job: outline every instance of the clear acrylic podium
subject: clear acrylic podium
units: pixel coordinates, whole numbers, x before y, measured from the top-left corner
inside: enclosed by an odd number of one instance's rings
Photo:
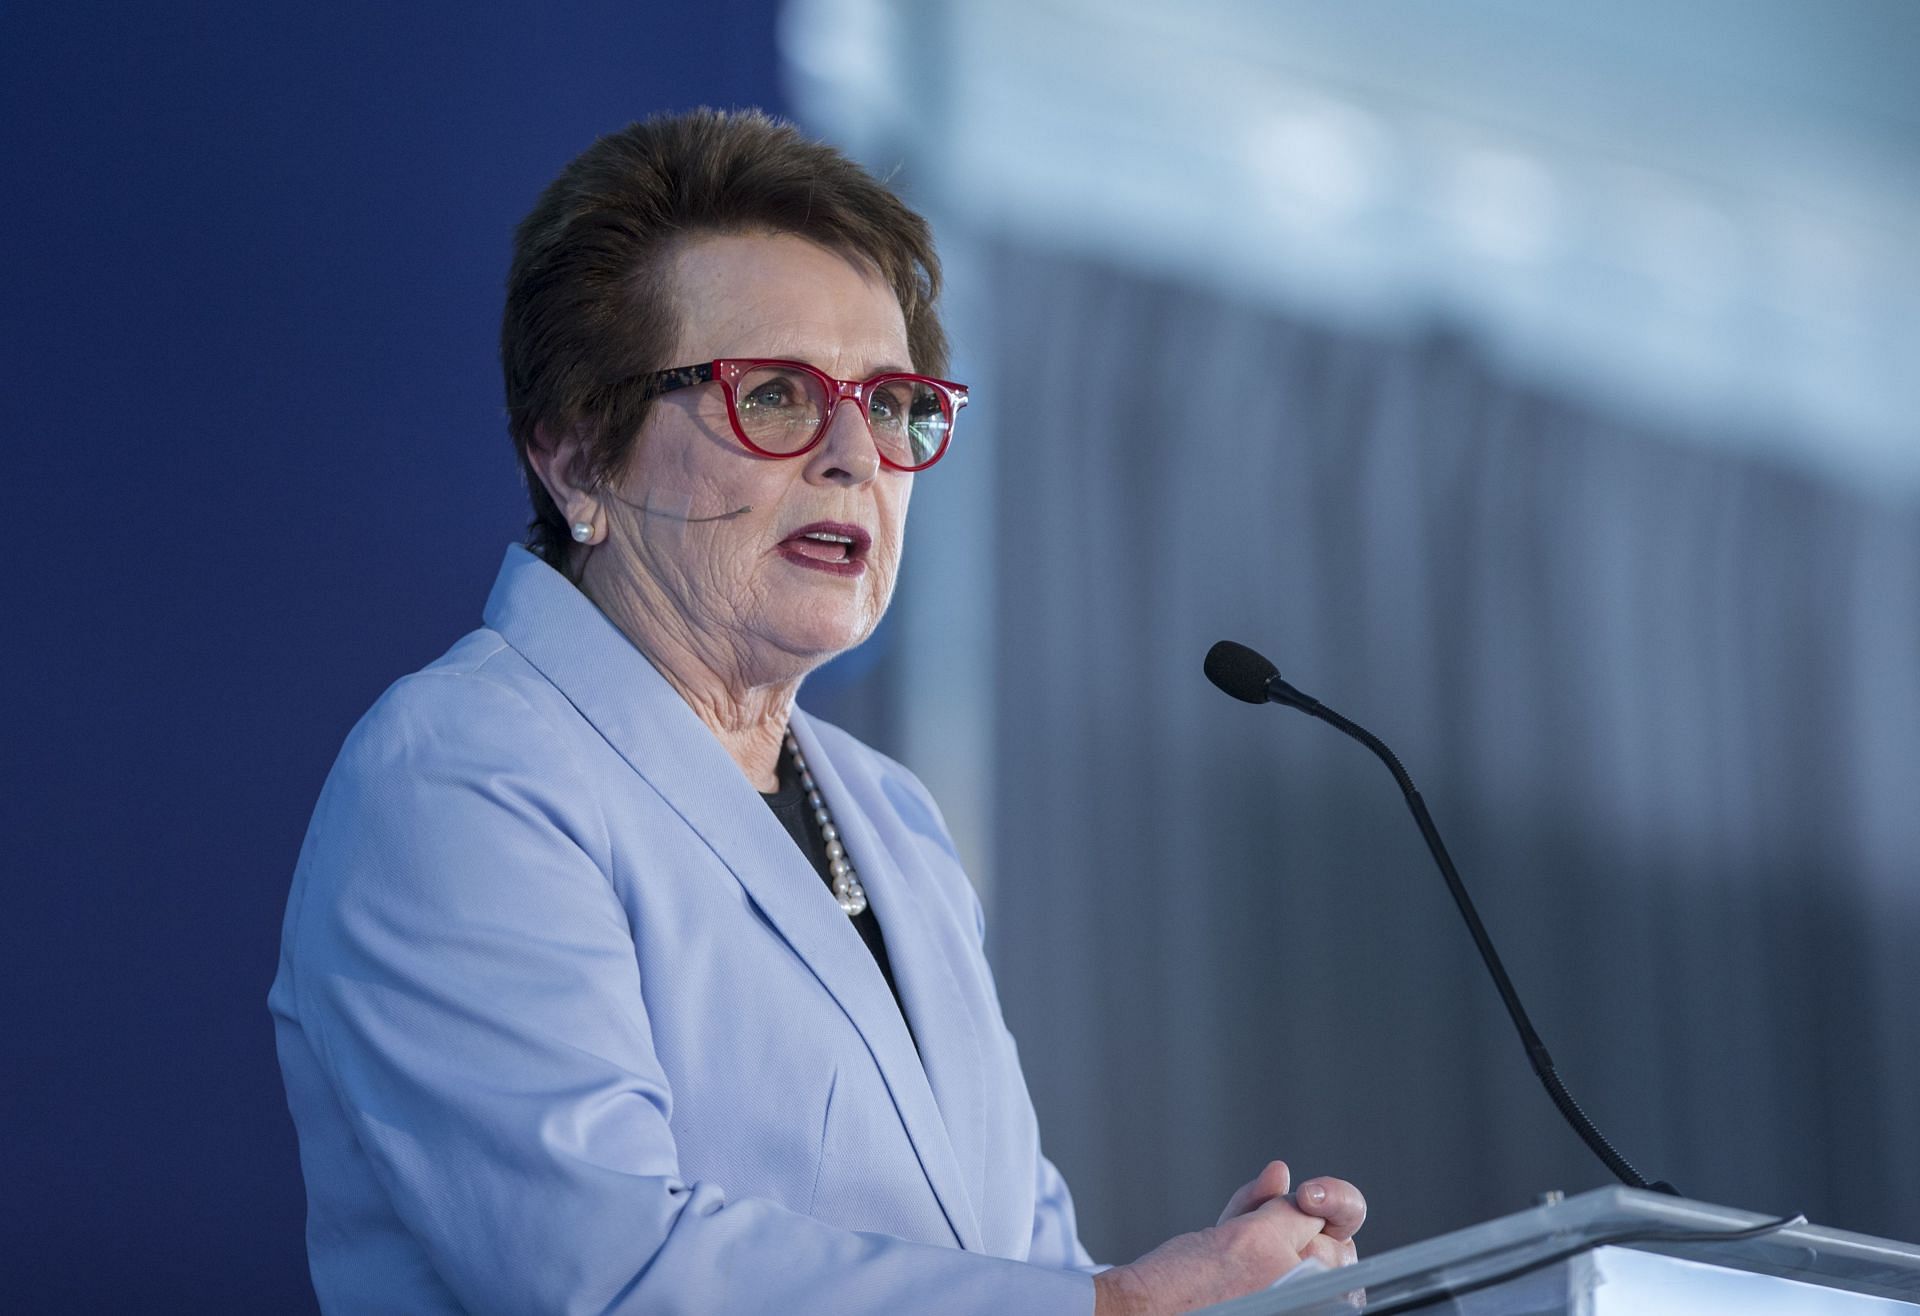
[[[1385,1316],[1400,1312],[1447,1313],[1464,1316],[1777,1316],[1920,1316],[1920,1246],[1803,1224],[1742,1241],[1609,1243],[1632,1234],[1737,1231],[1766,1223],[1759,1214],[1620,1187],[1607,1187],[1388,1252],[1340,1270],[1285,1279],[1273,1289],[1205,1309],[1214,1316]]]

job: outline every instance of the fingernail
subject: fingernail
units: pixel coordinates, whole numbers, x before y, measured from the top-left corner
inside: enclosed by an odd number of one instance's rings
[[[1327,1192],[1324,1186],[1316,1184],[1310,1184],[1302,1190],[1302,1197],[1308,1204],[1317,1206],[1323,1204],[1327,1196]]]

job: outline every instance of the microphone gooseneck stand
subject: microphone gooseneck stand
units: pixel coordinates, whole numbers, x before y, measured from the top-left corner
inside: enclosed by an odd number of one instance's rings
[[[1220,641],[1209,651],[1205,663],[1205,675],[1224,692],[1242,701],[1259,704],[1274,702],[1291,706],[1323,721],[1369,748],[1387,767],[1395,779],[1517,1031],[1532,1068],[1562,1115],[1580,1138],[1623,1184],[1678,1197],[1678,1190],[1665,1181],[1648,1181],[1616,1150],[1579,1105],[1560,1078],[1548,1050],[1533,1027],[1417,789],[1394,752],[1375,735],[1286,682],[1271,662],[1255,651],[1230,641]]]

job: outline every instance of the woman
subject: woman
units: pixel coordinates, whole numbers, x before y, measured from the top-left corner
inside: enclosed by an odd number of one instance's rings
[[[510,418],[535,507],[531,549],[510,548],[478,630],[385,694],[350,735],[318,803],[297,867],[271,1006],[308,1189],[310,1262],[323,1307],[338,1312],[809,1311],[1160,1312],[1221,1300],[1269,1282],[1307,1256],[1346,1262],[1365,1206],[1349,1184],[1319,1179],[1292,1195],[1280,1162],[1235,1194],[1220,1224],[1099,1274],[1078,1242],[1067,1187],[1040,1152],[1034,1116],[981,950],[981,915],[935,806],[911,773],[793,706],[805,674],[871,633],[893,589],[914,473],[940,459],[967,395],[949,381],[934,303],[939,268],[923,222],[851,162],[761,115],[704,113],[638,124],[598,143],[563,171],[519,230],[502,339]]]

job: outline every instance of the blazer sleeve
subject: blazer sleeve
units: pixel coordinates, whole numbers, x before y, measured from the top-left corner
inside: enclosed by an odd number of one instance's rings
[[[294,1006],[322,1073],[397,1214],[458,1300],[472,1313],[1090,1311],[1094,1295],[1086,1275],[830,1226],[766,1200],[728,1198],[724,1185],[682,1179],[668,1120],[674,1093],[655,1055],[628,916],[606,877],[613,860],[591,781],[517,690],[479,674],[427,672],[402,681],[354,731],[324,790],[302,854],[288,936]]]
[[[1052,1163],[1042,1154],[1036,1153],[1037,1171],[1035,1217],[1029,1259],[1032,1263],[1091,1273],[1111,1268],[1094,1262],[1078,1239],[1073,1204],[1063,1177]]]
[[[1078,1237],[1076,1210],[1064,1177],[1040,1148],[1037,1115],[1034,1119],[1035,1209],[1028,1259],[1032,1263],[1093,1274],[1111,1268],[1110,1264],[1095,1263]],[[947,853],[958,854],[942,813],[923,783],[907,770],[895,764],[896,770],[912,783],[924,805],[939,826]],[[985,912],[970,882],[965,884],[965,893],[973,914],[979,955],[983,964],[987,962]],[[1010,1054],[1018,1057],[1018,1044],[1004,1024],[1004,1012],[1000,1010],[995,990],[996,1019]]]

